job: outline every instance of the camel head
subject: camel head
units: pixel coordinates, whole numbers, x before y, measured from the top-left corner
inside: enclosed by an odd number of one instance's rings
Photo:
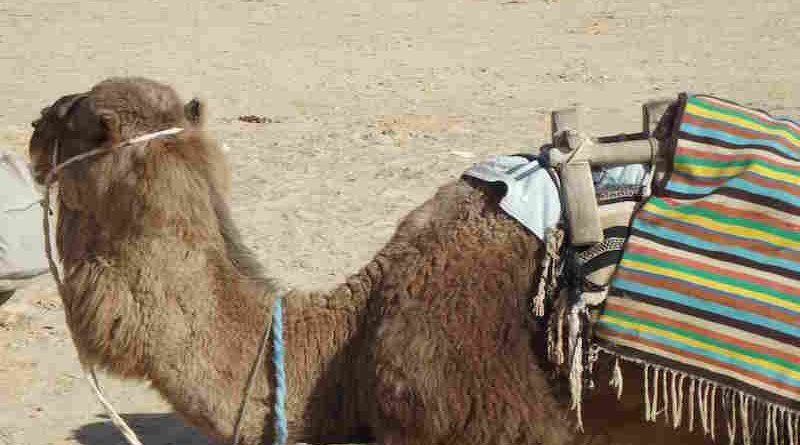
[[[34,176],[37,182],[43,183],[52,166],[82,153],[99,148],[109,148],[125,140],[149,133],[173,127],[203,127],[205,123],[205,104],[196,98],[184,105],[172,87],[148,79],[140,78],[112,78],[99,83],[87,92],[63,96],[41,111],[41,116],[33,122],[34,132],[30,140],[29,151]]]

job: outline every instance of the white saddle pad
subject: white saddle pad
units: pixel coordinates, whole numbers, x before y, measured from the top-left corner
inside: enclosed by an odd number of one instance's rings
[[[537,161],[530,161],[523,157],[517,156],[494,156],[483,162],[474,165],[463,174],[488,182],[500,182],[506,185],[506,194],[499,204],[502,209],[517,220],[543,241],[545,230],[555,226],[561,218],[561,205],[558,190],[546,170],[541,167]]]

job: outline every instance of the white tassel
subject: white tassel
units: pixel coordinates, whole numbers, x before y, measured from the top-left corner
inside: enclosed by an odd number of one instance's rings
[[[769,426],[772,432],[772,440],[776,445],[780,445],[778,441],[777,426],[777,421],[776,419],[778,414],[775,406],[771,404],[770,409],[770,422]]]
[[[736,416],[737,412],[736,407],[736,394],[731,390],[726,390],[723,396],[723,404],[728,416],[727,423],[726,421],[729,441],[729,445],[735,445],[737,424],[736,423]]]
[[[573,349],[573,354],[571,357],[571,362],[569,378],[572,403],[571,409],[576,410],[577,422],[577,428],[580,433],[584,431],[582,416],[582,390],[583,376],[582,343],[582,339],[578,338]]]
[[[681,373],[679,378],[677,378],[677,374],[673,372],[672,385],[673,411],[672,413],[673,417],[673,429],[676,429],[680,426],[682,418],[683,400],[683,381],[686,375]]]
[[[669,370],[665,369],[662,374],[663,386],[664,408],[663,410],[664,414],[665,425],[669,425],[670,402],[670,398],[669,396],[670,392],[668,388],[668,374]],[[672,401],[674,402],[674,398]]]
[[[681,406],[683,406],[683,402],[685,398],[683,383],[684,378],[688,377],[685,374],[681,376],[681,378],[679,392],[680,402]],[[681,419],[679,422],[679,427],[682,420],[682,416],[681,414]]]
[[[741,421],[742,425],[743,445],[750,445],[751,437],[749,426],[749,404],[750,400],[749,397],[740,392],[738,393],[739,401],[739,408]]]
[[[655,422],[658,414],[658,405],[659,391],[659,387],[660,379],[659,381],[660,368],[655,367],[653,381],[654,381],[653,388],[654,390],[652,403],[651,408],[651,421]]]
[[[555,356],[555,363],[559,365],[563,365],[565,360],[564,353],[564,326],[566,315],[566,292],[564,292],[563,300],[557,316],[556,325],[556,333]]]
[[[773,432],[773,440],[776,445],[780,445],[779,438],[777,423],[778,411],[777,407],[773,405],[771,408],[772,412],[771,417],[771,424]]]
[[[765,444],[768,445],[771,443],[771,439],[772,427],[771,429],[772,421],[772,408],[771,406],[767,406],[766,419],[766,437]]]
[[[688,408],[689,418],[689,431],[692,432],[694,431],[694,415],[695,393],[696,379],[690,376],[689,389],[689,404]]]
[[[566,315],[566,292],[564,292],[563,301],[558,314],[556,326],[556,364],[563,365],[565,360],[564,353],[564,327]]]
[[[581,319],[580,314],[585,307],[583,301],[579,301],[568,308],[567,321],[568,338],[567,343],[568,356],[571,361],[570,367],[575,360],[575,349],[579,342],[581,334]],[[580,357],[576,360],[582,360]]]
[[[563,290],[554,304],[554,310],[549,323],[548,330],[548,348],[549,358],[551,362],[557,365],[564,365],[564,354],[563,335],[566,312],[567,294],[566,290]]]
[[[617,399],[621,400],[623,389],[623,377],[618,356],[615,360],[615,364],[612,372],[612,376],[609,382],[609,386],[616,389],[617,395]]]
[[[649,382],[649,371],[650,365],[646,364],[644,366],[644,400],[645,414],[644,412],[645,421],[650,421],[651,419],[650,387]]]
[[[584,370],[583,365],[583,341],[581,335],[582,328],[581,313],[585,307],[583,301],[579,300],[569,308],[569,312],[567,316],[568,340],[567,346],[570,363],[569,377],[572,400],[572,409],[576,409],[578,424],[578,430],[583,432],[582,411],[582,406],[583,374]]]
[[[559,251],[563,241],[564,230],[556,228],[551,229],[547,229],[545,235],[545,252],[541,270],[541,274],[536,294],[533,300],[533,312],[536,317],[543,317],[545,308],[545,300],[548,292],[555,288],[555,283],[558,277],[555,269],[559,259]]]
[[[541,269],[541,273],[539,282],[537,292],[533,300],[533,315],[538,318],[544,316],[545,308],[545,303],[546,289],[550,271],[551,258],[548,252],[546,252],[543,261]]]
[[[794,437],[794,441],[796,445],[800,445],[800,414],[796,413],[795,412],[793,422]]]
[[[712,387],[710,398],[711,399],[710,410],[710,425],[712,442],[716,440],[716,434],[715,436],[716,428],[715,416],[716,410],[716,398],[717,386],[715,383]]]
[[[789,445],[796,445],[796,440],[793,422],[794,415],[788,412],[787,411],[786,427],[789,438],[788,439]]]
[[[707,399],[708,391],[708,384],[704,381],[701,380],[698,393],[698,405],[700,416],[701,425],[703,429],[704,436],[708,434],[708,420],[707,416],[708,408]]]

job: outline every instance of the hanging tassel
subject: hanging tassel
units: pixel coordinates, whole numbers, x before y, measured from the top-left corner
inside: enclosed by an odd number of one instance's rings
[[[658,414],[659,385],[660,381],[659,376],[661,369],[655,366],[654,370],[653,383],[653,387],[654,391],[653,394],[653,398],[651,408],[651,421],[655,422]]]
[[[566,300],[563,305],[560,309],[557,319],[556,326],[556,335],[555,358],[556,364],[563,365],[565,360],[564,355],[564,326],[566,315]]]
[[[547,291],[547,284],[549,280],[549,276],[551,273],[551,263],[552,259],[549,252],[545,252],[541,268],[541,273],[536,293],[533,299],[533,315],[538,318],[544,316],[545,308],[545,299]],[[549,251],[549,241],[545,243]]]
[[[559,310],[556,322],[556,334],[555,357],[556,364],[563,365],[565,360],[564,355],[564,327],[566,315],[566,291],[564,291],[562,297],[562,303]]]
[[[794,442],[796,445],[800,445],[800,413],[795,413],[794,416],[793,423],[792,421],[794,433]]]
[[[766,421],[766,439],[765,444],[768,445],[771,443],[771,439],[772,427],[771,429],[772,423],[772,408],[771,406],[767,406]]]
[[[741,392],[738,393],[739,401],[739,408],[741,421],[742,425],[743,445],[750,445],[751,437],[749,425],[749,404],[750,400],[748,396],[745,395]]]
[[[650,421],[651,409],[650,397],[649,372],[650,365],[646,364],[644,366],[644,398],[645,414],[644,412],[645,421]]]
[[[578,337],[571,356],[571,362],[569,378],[572,403],[571,409],[576,410],[577,424],[577,430],[583,433],[584,429],[582,415],[582,401],[583,379],[582,339]]]
[[[778,432],[777,423],[778,411],[776,406],[772,405],[771,407],[771,418],[772,438],[773,442],[777,445],[780,445],[780,442],[778,440]]]
[[[619,357],[616,357],[614,367],[612,371],[612,376],[609,382],[609,386],[616,389],[617,395],[617,399],[621,400],[622,393],[623,389],[623,378],[620,363]]]
[[[682,387],[685,374],[680,374],[680,378],[677,378],[677,374],[673,372],[672,385],[673,411],[672,413],[673,417],[673,429],[677,429],[680,425],[682,419],[683,397],[683,389]]]
[[[565,233],[563,229],[557,227],[550,230],[547,248],[548,249],[548,253],[551,259],[551,271],[549,278],[547,292],[554,292],[559,276],[559,268],[561,261],[560,255],[562,246],[563,246]]]
[[[772,442],[776,444],[776,445],[780,445],[778,441],[777,422],[776,418],[778,414],[776,409],[774,405],[770,405],[769,409],[770,411],[770,422],[768,426],[771,430],[771,434]]]
[[[700,417],[701,425],[703,429],[704,436],[708,434],[708,420],[707,416],[708,410],[707,398],[708,392],[708,384],[704,381],[700,381],[700,384],[698,394],[699,398],[698,399],[699,404],[698,405]]]
[[[560,260],[559,255],[560,248],[563,242],[563,230],[556,228],[551,228],[546,230],[545,235],[545,252],[541,268],[541,273],[536,294],[533,299],[533,312],[535,317],[540,317],[544,316],[545,308],[545,301],[547,294],[555,289],[557,277],[557,266]]]
[[[726,414],[726,423],[729,442],[729,445],[734,445],[736,437],[736,412],[737,414],[736,405],[736,396],[733,390],[729,389],[726,389],[723,394],[722,399],[723,408]]]
[[[668,374],[669,370],[664,369],[662,376],[664,404],[664,410],[663,408],[664,415],[665,425],[669,425],[670,403],[670,392],[668,388]],[[673,401],[674,404],[674,398]]]
[[[680,385],[679,390],[679,398],[681,406],[681,411],[679,412],[682,412],[683,408],[684,395],[683,382],[687,375],[683,374],[681,377],[679,385]],[[680,419],[679,420],[679,427],[682,420],[682,415],[679,415]]]
[[[569,308],[569,312],[567,316],[568,341],[567,339],[568,356],[570,361],[569,368],[569,373],[570,389],[572,401],[572,409],[576,410],[579,431],[583,432],[582,411],[582,403],[583,381],[584,368],[583,357],[583,338],[581,334],[583,331],[581,316],[581,312],[586,309],[583,300],[579,300]]]
[[[688,408],[689,418],[689,431],[692,432],[694,431],[694,409],[695,399],[694,397],[695,393],[696,379],[690,376],[689,389],[689,404]]]
[[[712,442],[716,440],[716,434],[715,436],[716,426],[715,418],[716,408],[715,410],[716,404],[716,400],[717,384],[713,384],[710,396],[711,401],[710,406],[710,426]]]
[[[582,363],[582,357],[575,359],[575,349],[581,338],[582,329],[581,316],[581,312],[586,309],[583,300],[579,300],[568,308],[568,313],[566,317],[568,334],[567,344],[568,356],[572,362],[579,359]],[[570,364],[571,368],[572,368],[576,365]]]
[[[537,292],[533,299],[533,315],[538,318],[543,317],[545,310],[545,300],[547,276],[549,272],[551,258],[546,254],[542,265],[542,269]]]
[[[550,320],[548,324],[548,358],[550,362],[559,365],[564,365],[563,333],[566,314],[567,294],[566,290],[562,290],[554,305]]]

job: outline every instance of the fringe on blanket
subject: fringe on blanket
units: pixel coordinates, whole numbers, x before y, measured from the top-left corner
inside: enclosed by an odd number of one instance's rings
[[[686,427],[690,432],[702,429],[704,435],[715,441],[721,431],[725,433],[729,444],[800,445],[800,411],[764,401],[749,393],[682,372],[618,354],[594,344],[587,346],[580,332],[584,326],[578,316],[581,307],[568,305],[568,292],[563,290],[553,304],[547,328],[547,359],[557,366],[565,367],[568,374],[572,410],[576,411],[577,430],[583,431],[582,407],[584,383],[590,370],[585,368],[584,354],[593,355],[601,352],[614,359],[609,386],[615,389],[618,400],[622,395],[624,379],[620,361],[630,362],[641,366],[643,374],[643,416],[645,421],[655,422],[663,415],[663,421],[675,429]]]
[[[737,443],[745,445],[763,444],[768,445],[800,445],[800,411],[764,401],[749,393],[675,370],[620,355],[596,345],[590,347],[614,358],[614,367],[609,385],[617,390],[617,396],[622,397],[623,377],[619,361],[633,362],[642,367],[643,375],[643,414],[645,421],[655,422],[663,415],[663,421],[674,428],[685,427],[690,431],[702,429],[704,435],[715,441],[719,433],[725,433],[730,445]],[[573,401],[573,406],[580,407],[580,401]],[[554,350],[553,357],[560,357]],[[559,345],[556,339],[554,346]]]

